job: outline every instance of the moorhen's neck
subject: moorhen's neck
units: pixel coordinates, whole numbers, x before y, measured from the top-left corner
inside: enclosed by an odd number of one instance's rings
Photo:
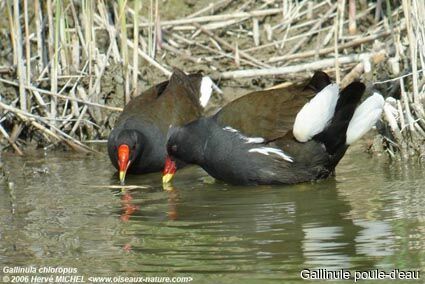
[[[219,127],[213,119],[209,118],[201,118],[188,124],[183,128],[174,128],[167,143],[167,149],[168,153],[175,158],[180,159],[180,157],[184,157],[184,162],[201,165],[205,162],[205,149],[208,147],[209,139],[215,133]]]

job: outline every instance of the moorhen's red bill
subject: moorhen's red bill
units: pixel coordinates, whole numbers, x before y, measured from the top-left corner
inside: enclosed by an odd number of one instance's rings
[[[181,126],[200,117],[204,107],[207,103],[212,91],[212,80],[208,77],[203,77],[199,74],[185,75],[182,71],[175,69],[170,79],[155,86],[130,101],[125,107],[108,139],[108,151],[111,162],[119,171],[119,177],[122,184],[127,172],[136,174],[153,172],[162,170],[165,162],[167,133],[170,126]]]
[[[341,91],[336,84],[332,84],[327,74],[323,72],[317,72],[305,87],[298,86],[250,93],[228,104],[216,114],[210,117],[201,118],[180,128],[173,129],[167,144],[167,167],[175,171],[171,165],[175,159],[199,165],[214,178],[234,184],[244,185],[267,184],[290,184],[326,178],[332,173],[349,146],[369,130],[381,116],[384,100],[380,94],[375,93],[358,106],[365,89],[364,83],[353,82]],[[163,182],[169,182],[174,174],[164,169]]]

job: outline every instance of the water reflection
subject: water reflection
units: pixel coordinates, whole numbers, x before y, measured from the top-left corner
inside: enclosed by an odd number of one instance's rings
[[[130,217],[138,210],[139,210],[140,206],[136,205],[133,204],[133,198],[130,191],[126,190],[127,189],[122,189],[121,201],[122,203],[122,212],[120,217],[121,221],[125,222],[129,221]]]
[[[168,193],[168,219],[173,221],[178,220],[179,215],[178,217],[177,205],[179,201],[179,194],[178,189],[172,186],[171,186],[166,189],[166,190]]]
[[[405,172],[381,159],[373,159],[358,151],[345,157],[338,168],[336,177],[316,183],[287,186],[236,187],[217,182],[205,182],[206,173],[195,167],[183,169],[176,178],[174,188],[164,191],[160,183],[160,173],[143,176],[127,176],[127,184],[148,185],[140,189],[112,189],[107,186],[118,182],[106,157],[78,157],[65,153],[42,157],[22,158],[10,157],[6,162],[15,185],[15,215],[11,214],[9,192],[0,182],[0,265],[60,265],[77,267],[85,275],[98,275],[106,272],[110,275],[189,274],[204,282],[232,283],[236,279],[254,282],[267,280],[284,281],[300,281],[299,273],[303,268],[350,269],[424,269],[424,193],[421,185],[425,182],[422,170],[412,167]],[[48,172],[41,174],[23,174],[22,167],[48,168]],[[92,187],[103,184],[104,188]]]

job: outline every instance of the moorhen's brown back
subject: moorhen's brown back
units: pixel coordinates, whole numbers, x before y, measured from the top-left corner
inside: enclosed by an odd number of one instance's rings
[[[169,81],[165,81],[145,91],[140,95],[132,99],[125,107],[118,120],[116,125],[120,125],[130,118],[147,123],[153,123],[164,132],[168,131],[170,124],[174,126],[181,126],[200,117],[203,109],[199,102],[199,90],[202,78],[202,74],[196,74],[186,75],[178,69],[175,69],[173,74]]]
[[[217,122],[223,127],[228,126],[240,130],[244,135],[252,137],[257,136],[265,138],[267,140],[272,140],[285,135],[292,130],[296,115],[306,102],[315,94],[313,90],[297,85],[284,88],[253,92],[231,102],[216,114]]]

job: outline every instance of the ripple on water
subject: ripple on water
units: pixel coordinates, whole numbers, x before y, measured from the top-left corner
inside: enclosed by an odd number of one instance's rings
[[[6,157],[12,180],[16,183],[13,200],[4,184],[0,184],[0,265],[59,265],[76,267],[85,275],[159,275],[191,275],[200,282],[221,283],[233,283],[235,279],[255,283],[266,280],[279,282],[300,280],[299,273],[303,268],[352,269],[416,269],[424,269],[424,213],[423,169],[411,166],[405,167],[390,163],[384,159],[374,158],[355,150],[348,153],[337,169],[336,177],[323,181],[290,186],[235,187],[220,183],[205,182],[207,174],[194,166],[177,172],[174,190],[166,192],[159,186],[160,174],[128,177],[127,184],[149,185],[147,189],[121,190],[91,186],[118,184],[114,171],[106,157],[83,157],[65,153],[50,153],[46,156],[20,158]],[[15,215],[11,213],[11,203],[16,209]],[[48,172],[34,170],[39,168],[48,168]],[[32,170],[23,174],[22,167]]]

